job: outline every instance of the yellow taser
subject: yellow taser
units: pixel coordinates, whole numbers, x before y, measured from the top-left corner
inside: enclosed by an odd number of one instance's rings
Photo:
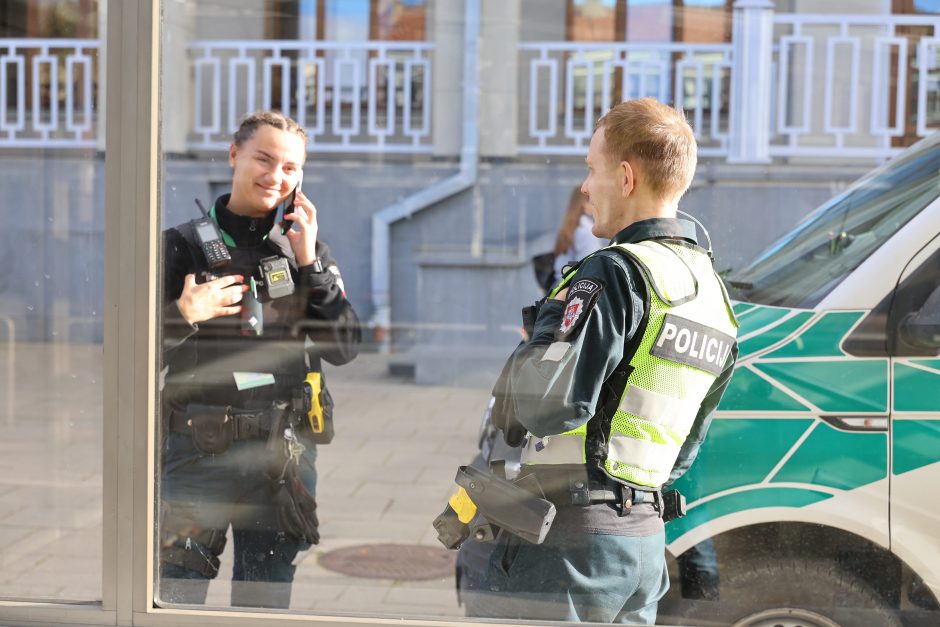
[[[308,372],[304,383],[306,395],[306,400],[308,401],[307,416],[311,429],[313,433],[322,433],[325,427],[324,412],[320,399],[321,398],[322,384],[321,373],[317,372]]]

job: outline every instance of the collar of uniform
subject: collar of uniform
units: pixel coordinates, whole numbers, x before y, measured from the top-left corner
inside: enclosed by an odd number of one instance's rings
[[[214,211],[219,227],[233,239],[238,246],[253,246],[261,244],[267,237],[274,224],[277,211],[272,211],[262,218],[253,218],[236,214],[229,210],[227,206],[231,194],[224,194],[217,199],[214,206]]]
[[[656,238],[680,238],[688,240],[693,244],[697,244],[695,226],[691,221],[675,218],[652,218],[635,222],[621,231],[611,240],[611,244],[633,243]]]

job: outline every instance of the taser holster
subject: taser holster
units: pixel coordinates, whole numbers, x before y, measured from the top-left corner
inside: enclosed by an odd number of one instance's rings
[[[333,404],[331,396],[323,384],[322,374],[318,372],[308,372],[302,387],[302,410],[305,414],[311,434],[309,439],[318,444],[327,444],[331,442],[334,436],[333,415]]]
[[[489,472],[483,471],[471,466],[460,466],[454,481],[462,487],[476,506],[479,514],[473,521],[471,532],[477,540],[488,540],[493,538],[498,529],[503,529],[531,543],[538,544],[542,543],[550,529],[556,513],[554,504],[524,488]]]

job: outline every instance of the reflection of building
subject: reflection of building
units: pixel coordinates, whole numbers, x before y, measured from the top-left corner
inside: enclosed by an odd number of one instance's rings
[[[696,124],[705,156],[725,157],[734,149],[736,128],[731,122],[744,102],[732,102],[732,77],[745,58],[755,56],[769,80],[761,114],[769,126],[768,146],[756,152],[764,158],[821,155],[883,158],[936,123],[936,19],[940,6],[934,0],[862,0],[852,3],[853,15],[823,13],[808,0],[778,0],[771,11],[769,0],[738,0],[738,13],[769,24],[770,57],[757,51],[761,44],[745,34],[732,38],[735,11],[732,0],[515,0],[502,9],[483,2],[484,22],[495,26],[484,34],[483,59],[498,50],[499,73],[509,84],[489,83],[483,74],[484,121],[501,126],[481,128],[483,154],[572,154],[581,150],[592,123],[611,103],[626,97],[652,95],[684,107]],[[443,16],[452,10],[433,0],[234,0],[223,5],[204,5],[191,1],[164,4],[165,66],[192,70],[168,73],[164,92],[190,105],[169,123],[166,146],[174,152],[221,147],[238,116],[251,108],[275,107],[306,120],[318,148],[329,151],[457,154],[459,150],[460,42]],[[0,39],[19,38],[17,46],[0,48],[0,95],[6,106],[0,121],[2,145],[87,145],[98,136],[89,117],[97,83],[97,36],[103,14],[96,0],[22,0],[1,5]],[[498,99],[512,103],[513,114],[507,117]],[[487,118],[490,108],[501,113]]]
[[[302,120],[311,135],[311,160],[306,185],[337,217],[330,236],[340,249],[360,251],[358,258],[343,262],[352,298],[364,316],[393,324],[397,345],[499,344],[498,355],[514,337],[516,302],[500,301],[497,284],[522,297],[528,284],[528,257],[539,250],[539,236],[553,229],[565,195],[582,174],[582,159],[595,121],[613,101],[649,94],[684,107],[693,123],[711,174],[685,205],[716,221],[712,230],[723,265],[736,265],[832,191],[828,171],[814,164],[847,166],[885,158],[940,124],[940,5],[929,0],[853,0],[850,15],[824,12],[807,0],[601,0],[476,0],[479,14],[467,17],[463,3],[435,0],[228,0],[223,4],[189,0],[163,3],[162,148],[175,157],[166,164],[165,204],[169,221],[188,216],[194,194],[205,198],[228,178],[224,159],[218,159],[240,114],[256,108],[277,107]],[[0,157],[6,148],[99,146],[104,124],[94,117],[103,13],[92,0],[25,0],[0,4]],[[452,284],[466,284],[469,292],[490,290],[488,305],[443,296]],[[762,207],[768,214],[759,220],[741,220],[743,208]],[[468,45],[465,34],[479,31],[478,46]],[[445,326],[460,318],[459,332]],[[814,165],[792,174],[798,163]]]

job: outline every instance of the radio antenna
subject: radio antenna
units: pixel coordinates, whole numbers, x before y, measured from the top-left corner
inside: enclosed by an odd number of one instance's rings
[[[198,198],[194,198],[195,202],[197,206],[205,218],[208,220],[211,219],[209,215],[202,204]]]
[[[702,231],[705,236],[707,243],[707,253],[711,259],[713,257],[712,243],[709,232],[705,227],[700,221],[690,214],[681,210],[677,209],[677,213],[684,215],[697,224]]]

